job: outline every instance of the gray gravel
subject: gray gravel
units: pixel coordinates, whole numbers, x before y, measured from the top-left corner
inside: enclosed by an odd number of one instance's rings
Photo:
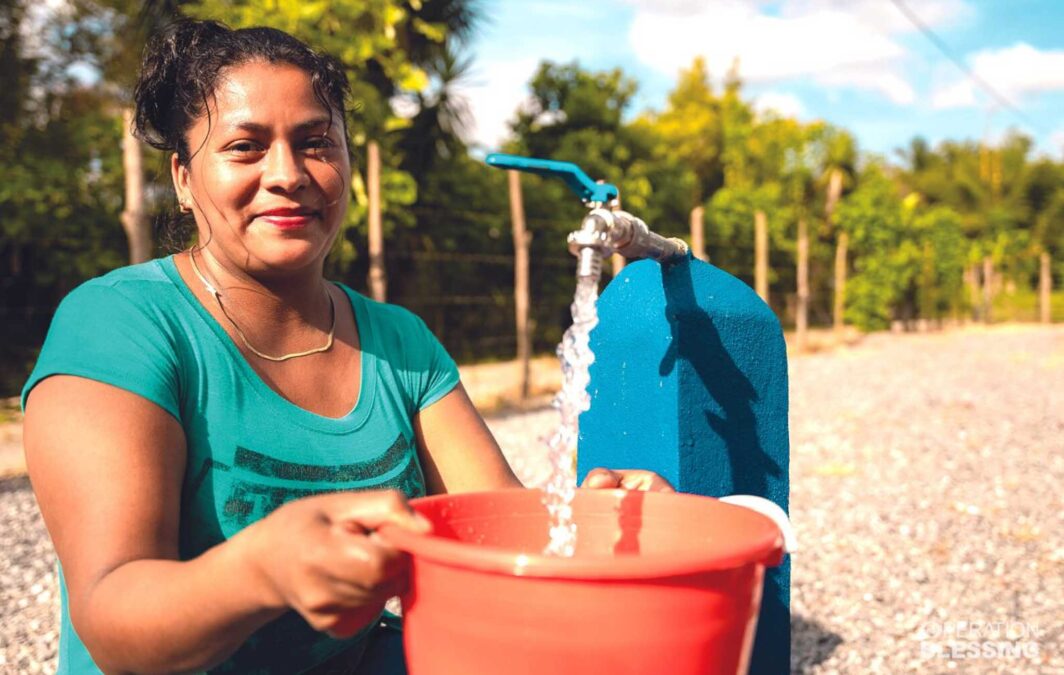
[[[1064,327],[1011,327],[921,335],[873,335],[854,347],[791,359],[792,514],[801,549],[793,558],[793,671],[799,673],[1064,673],[1064,526],[1064,452]],[[25,478],[0,481],[0,672],[52,671],[56,650],[56,598],[53,553]],[[495,415],[488,421],[519,476],[528,484],[541,484],[547,471],[539,439],[550,431],[557,414],[544,409]],[[954,647],[958,658],[931,656]]]
[[[34,673],[54,671],[58,644],[58,585],[53,547],[45,529],[27,479],[22,477],[0,480],[0,673]]]

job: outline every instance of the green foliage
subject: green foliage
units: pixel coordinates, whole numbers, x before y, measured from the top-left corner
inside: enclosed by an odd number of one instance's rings
[[[838,208],[837,219],[838,228],[850,234],[852,250],[857,255],[854,264],[855,274],[847,281],[846,298],[846,320],[865,330],[875,330],[889,327],[895,307],[911,280],[914,272],[910,264],[915,254],[914,245],[904,238],[905,231],[900,199],[897,194],[897,189],[880,167],[871,164],[860,178],[859,187],[842,201]]]
[[[358,110],[349,122],[357,144],[361,145],[365,136],[380,137],[392,115],[387,98],[398,90],[422,90],[427,84],[427,74],[410,59],[401,42],[405,35],[416,33],[433,40],[444,30],[440,26],[412,20],[417,17],[405,3],[394,0],[313,0],[241,0],[226,2],[215,0],[197,0],[181,6],[188,16],[219,20],[233,27],[268,26],[288,32],[318,49],[338,57],[347,68]]]
[[[1040,320],[1040,310],[1038,293],[1034,287],[1026,287],[1016,284],[1008,284],[1003,290],[994,297],[992,312],[995,322],[1036,322]],[[1064,291],[1053,291],[1050,297],[1050,320],[1055,323],[1064,322]]]
[[[846,293],[846,319],[862,329],[873,330],[889,327],[892,320],[920,317],[934,319],[957,313],[963,303],[963,271],[967,261],[968,243],[964,236],[961,216],[950,207],[942,205],[921,206],[915,193],[903,200],[898,197],[898,186],[881,166],[871,165],[861,174],[859,187],[842,201],[837,216],[838,227],[850,234],[855,272],[848,282]]]
[[[7,263],[3,283],[5,290],[23,301],[14,306],[43,301],[56,291],[64,292],[81,280],[117,266],[123,258],[122,234],[100,224],[116,217],[121,205],[114,197],[121,192],[120,160],[112,153],[120,138],[120,126],[107,112],[107,99],[95,91],[83,88],[63,74],[63,62],[46,63],[22,56],[19,33],[25,9],[21,3],[9,1],[0,6],[1,35],[0,54],[14,76],[10,87],[4,87],[5,106],[0,119],[0,223],[2,260]],[[31,95],[32,88],[47,83],[50,89],[38,98]]]
[[[118,218],[123,198],[120,124],[146,37],[179,14],[220,19],[235,27],[266,24],[286,30],[344,61],[354,88],[348,119],[355,161],[348,218],[327,270],[360,288],[366,272],[366,144],[372,139],[381,147],[383,212],[390,298],[420,312],[458,358],[468,360],[512,354],[512,246],[506,175],[470,157],[462,136],[470,121],[459,88],[471,65],[462,47],[476,27],[476,0],[149,0],[74,0],[43,33],[47,57],[28,57],[18,41],[26,0],[0,0],[0,64],[6,76],[0,99],[0,263],[7,313],[44,317],[70,286],[123,263],[127,250]],[[1032,141],[1015,133],[993,147],[969,141],[947,141],[935,147],[917,138],[899,153],[900,167],[862,160],[851,133],[821,121],[807,122],[753,111],[735,66],[715,88],[704,60],[682,71],[663,109],[630,116],[638,83],[621,71],[542,62],[529,84],[530,100],[516,111],[507,152],[578,162],[592,177],[619,185],[623,205],[661,234],[687,237],[691,208],[706,206],[706,243],[713,263],[752,283],[755,213],[765,213],[770,235],[771,301],[784,320],[795,291],[796,224],[804,220],[810,233],[811,321],[830,321],[833,256],[841,233],[849,234],[852,271],[847,290],[846,317],[863,329],[880,329],[899,319],[947,317],[965,309],[964,272],[989,257],[1013,299],[994,313],[1026,304],[1038,273],[1038,254],[1050,253],[1057,287],[1064,281],[1064,164],[1048,159],[1031,159]],[[568,321],[572,267],[564,242],[586,211],[561,182],[524,175],[522,181],[531,246],[534,337],[538,349],[551,349]],[[149,209],[168,203],[169,177],[162,156],[147,152]],[[74,61],[97,70],[100,80],[87,87],[67,74]],[[842,201],[829,219],[827,192],[833,175],[842,177]],[[412,116],[398,117],[390,105],[398,97],[414,108]],[[44,327],[23,329],[32,345]],[[493,342],[476,342],[477,333],[494,335]]]
[[[125,239],[117,223],[121,191],[120,157],[115,151],[120,138],[120,125],[109,111],[108,100],[98,92],[82,87],[65,73],[73,53],[68,36],[55,24],[47,24],[39,37],[49,48],[45,57],[29,57],[20,42],[28,4],[15,0],[0,0],[0,63],[6,76],[0,94],[0,223],[0,321],[4,326],[4,357],[0,362],[0,394],[9,395],[17,391],[31,366],[51,312],[58,299],[83,280],[119,266],[126,257]]]
[[[690,69],[681,72],[676,88],[670,93],[665,110],[661,114],[648,116],[648,122],[652,124],[660,140],[657,150],[659,154],[666,155],[692,173],[690,204],[697,205],[723,185],[722,149],[723,143],[723,126],[721,102],[714,94],[705,61],[700,57],[695,59]]]
[[[906,248],[915,255],[911,264],[916,268],[914,281],[917,313],[921,318],[938,319],[957,312],[963,304],[964,287],[963,275],[966,259],[967,242],[964,238],[960,216],[952,208],[945,206],[936,206],[914,215],[911,220],[911,245]]]

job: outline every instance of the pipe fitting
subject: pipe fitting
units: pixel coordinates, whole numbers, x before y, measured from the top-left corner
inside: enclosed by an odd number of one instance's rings
[[[569,236],[569,249],[575,256],[580,247],[591,246],[598,248],[603,256],[616,252],[628,258],[650,258],[660,262],[665,262],[675,257],[686,255],[688,248],[684,241],[674,238],[666,238],[650,231],[644,221],[624,211],[598,208],[591,211],[582,223],[580,230]]]
[[[687,254],[688,248],[685,242],[679,239],[663,237],[650,231],[644,221],[624,211],[595,208],[583,220],[580,228],[568,236],[568,251],[578,258],[577,276],[600,278],[602,259],[616,252],[628,258],[650,258],[662,263]]]

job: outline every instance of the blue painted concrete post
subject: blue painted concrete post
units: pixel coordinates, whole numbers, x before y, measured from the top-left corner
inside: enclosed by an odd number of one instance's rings
[[[598,303],[599,325],[590,336],[596,362],[591,366],[591,409],[580,417],[578,472],[580,480],[595,466],[653,469],[683,492],[719,497],[735,493],[765,496],[787,511],[789,488],[788,396],[786,351],[781,329],[773,313],[746,284],[711,265],[689,257],[668,266],[645,260],[627,266],[605,289]],[[750,672],[756,675],[789,673],[790,649],[790,558],[767,574]]]

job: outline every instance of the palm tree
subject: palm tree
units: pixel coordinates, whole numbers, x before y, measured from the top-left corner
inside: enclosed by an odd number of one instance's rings
[[[432,169],[439,158],[449,159],[465,151],[465,137],[472,121],[467,99],[457,91],[468,76],[472,62],[471,57],[459,57],[451,46],[447,46],[426,65],[435,86],[428,92],[419,92],[415,94],[418,110],[397,142],[397,149],[404,155],[399,168],[412,174],[419,185]]]
[[[846,231],[835,232],[834,213],[845,187],[852,185],[855,172],[857,150],[855,140],[850,133],[840,129],[828,128],[824,138],[824,164],[821,174],[825,189],[825,223],[828,230],[836,235],[836,246],[834,274],[833,327],[838,334],[844,326],[845,290],[847,274],[849,237]]]

